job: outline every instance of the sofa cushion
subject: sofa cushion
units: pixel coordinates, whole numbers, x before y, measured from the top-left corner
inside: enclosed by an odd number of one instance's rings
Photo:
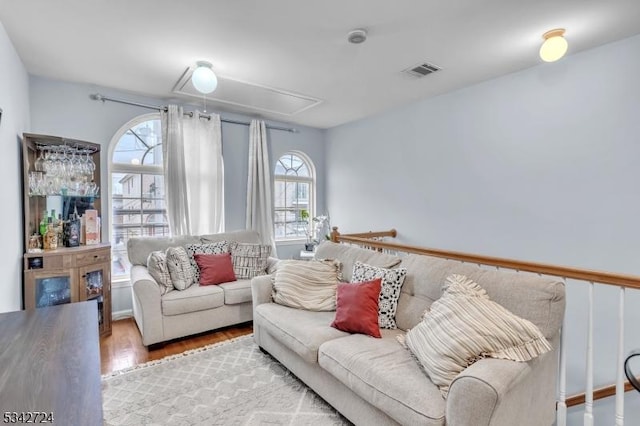
[[[324,241],[316,248],[315,259],[338,259],[342,264],[342,279],[345,281],[351,281],[353,268],[355,261],[359,261],[374,266],[386,268],[392,268],[400,263],[401,258],[388,254],[344,244],[335,243],[330,241]]]
[[[445,399],[450,385],[454,378],[470,365],[479,359],[487,357],[517,361],[528,361],[551,350],[551,346],[536,326],[529,321],[519,318],[500,305],[490,300],[485,290],[476,283],[465,276],[453,274],[446,279],[443,296],[433,303],[429,311],[425,313],[423,321],[409,331],[404,338],[407,346],[420,362],[431,379],[440,389]]]
[[[403,332],[399,330],[381,330],[383,339],[374,339],[367,336],[357,334],[325,342],[319,348],[319,365],[363,399],[384,412],[401,424],[412,425],[444,425],[446,403],[438,389],[423,373],[409,352],[396,341],[395,337]]]
[[[196,254],[218,254],[229,253],[229,244],[225,239],[214,243],[204,243],[188,244],[184,246],[189,256],[190,263],[193,270],[193,283],[196,284],[200,282],[200,271],[194,256]]]
[[[147,268],[152,277],[154,278],[160,287],[161,295],[163,295],[174,289],[166,259],[166,254],[162,251],[155,251],[150,253],[147,262]]]
[[[335,311],[336,288],[339,281],[340,271],[340,263],[332,260],[320,261],[283,260],[279,262],[278,267],[273,278],[273,299],[275,303],[295,308],[316,311]]]
[[[218,286],[203,286],[193,285],[182,291],[175,291],[168,293],[161,298],[162,310],[163,315],[167,316],[171,316],[206,310],[219,307],[224,305],[224,290]]]
[[[241,243],[262,243],[258,232],[253,230],[236,230],[222,233],[201,235],[199,240],[203,243],[209,243],[221,241],[225,240],[231,242],[233,241]]]
[[[230,253],[224,253],[222,254],[194,254],[194,258],[200,272],[199,285],[214,285],[223,283],[236,281],[236,276],[234,272]]]
[[[272,303],[265,303],[257,306],[254,313],[254,321],[275,339],[297,354],[307,362],[315,364],[318,360],[318,349],[323,342],[350,335],[330,326],[335,316],[335,312],[316,312],[292,308]]]
[[[229,305],[238,304],[252,301],[251,280],[236,280],[238,281],[223,283],[218,286],[223,289],[224,293],[224,304]]]
[[[184,290],[189,287],[194,283],[194,272],[190,262],[190,258],[186,251],[183,247],[169,247],[166,252],[166,259],[172,282],[176,290]]]
[[[266,274],[268,258],[270,257],[272,247],[267,245],[232,242],[230,248],[234,271],[238,279],[250,279],[256,276]]]
[[[127,242],[127,251],[129,259],[132,265],[139,265],[146,266],[149,254],[154,251],[166,251],[167,248],[174,247],[183,246],[187,244],[196,243],[200,241],[199,237],[193,236],[180,236],[171,238],[167,237],[140,237],[130,238]]]
[[[379,338],[381,337],[378,316],[378,308],[381,285],[381,278],[376,278],[371,281],[367,281],[355,283],[339,283],[337,289],[337,297],[335,318],[331,326],[340,330],[351,333],[360,333]]]
[[[379,310],[378,319],[380,328],[391,329],[397,328],[395,317],[397,309],[398,300],[407,272],[406,268],[391,269],[372,266],[356,260],[353,267],[352,282],[357,282],[368,281],[377,278],[382,278],[382,285],[379,297]]]

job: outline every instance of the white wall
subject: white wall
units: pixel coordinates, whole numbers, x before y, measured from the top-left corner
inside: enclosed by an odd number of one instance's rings
[[[101,180],[102,194],[110,194],[108,175],[108,145],[118,129],[133,118],[153,111],[139,107],[110,102],[103,103],[89,99],[90,94],[98,92],[106,96],[152,105],[167,105],[165,100],[138,96],[102,87],[64,82],[31,76],[30,80],[32,133],[50,134],[94,142],[102,145],[101,167],[102,173]],[[245,228],[245,217],[249,132],[248,126],[222,123],[223,154],[225,163],[225,217],[227,230],[241,229]],[[270,147],[270,158],[274,165],[279,156],[289,150],[300,150],[308,154],[319,172],[325,169],[324,131],[312,128],[268,121],[268,124],[299,129],[296,133],[268,129],[268,139]],[[131,310],[130,287],[120,288],[116,287],[112,294],[114,312]],[[278,245],[278,256],[287,259],[298,254],[304,243],[292,245]],[[325,212],[325,181],[321,175],[317,187],[318,191],[317,204],[319,212]],[[223,112],[221,117],[242,121],[250,121],[251,117]],[[107,231],[108,205],[102,202],[102,213]],[[109,240],[108,232],[103,232],[103,240]]]
[[[3,204],[8,208],[0,209],[0,221],[3,225],[3,242],[0,246],[0,268],[2,275],[0,282],[0,313],[22,309],[22,258],[23,250],[22,193],[21,156],[20,141],[22,133],[29,130],[29,96],[28,75],[7,34],[4,27],[0,21],[0,107],[3,111],[0,126],[0,143],[3,151],[0,157],[0,179],[3,189]]]
[[[640,35],[565,58],[558,63],[542,65],[329,130],[327,136],[327,202],[333,221],[344,233],[397,228],[401,242],[492,255],[607,270],[640,275],[640,90]],[[596,383],[607,384],[614,382],[616,293],[613,289],[599,289],[596,294]],[[578,330],[586,320],[584,285],[569,285],[567,317],[573,330],[570,345],[570,386],[575,392],[583,388],[585,334]],[[627,297],[627,350],[640,347],[640,298],[637,291]],[[634,395],[630,409],[640,419],[640,398]],[[597,423],[612,424],[612,418]]]

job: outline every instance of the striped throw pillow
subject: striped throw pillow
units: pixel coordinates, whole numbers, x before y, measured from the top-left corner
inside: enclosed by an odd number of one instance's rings
[[[500,305],[490,300],[485,290],[476,283],[465,276],[453,274],[445,280],[443,296],[433,303],[421,322],[399,339],[416,357],[434,384],[438,386],[442,394],[446,398],[451,383],[459,373],[479,359],[489,357],[523,362],[530,360],[551,350],[551,346],[537,327],[532,323],[515,315]]]
[[[334,311],[336,307],[336,295],[337,287],[340,277],[341,263],[335,260],[313,260],[309,261],[295,260],[281,260],[272,280],[273,284],[273,299],[275,303],[295,308],[316,311]]]
[[[233,242],[228,245],[230,246],[233,268],[237,279],[250,279],[256,276],[266,274],[267,264],[268,258],[271,253],[271,246],[266,245],[243,243]]]

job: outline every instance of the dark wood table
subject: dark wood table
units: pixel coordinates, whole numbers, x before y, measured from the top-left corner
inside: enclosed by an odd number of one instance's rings
[[[47,424],[88,426],[103,424],[97,306],[95,301],[89,301],[0,314],[0,424],[27,423],[27,417],[31,417],[31,423],[42,423],[42,419],[48,420],[50,412],[54,421]],[[23,421],[9,421],[5,413],[15,417],[23,413]]]

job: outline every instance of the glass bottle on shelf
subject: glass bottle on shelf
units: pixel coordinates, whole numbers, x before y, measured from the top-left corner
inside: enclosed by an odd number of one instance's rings
[[[39,224],[39,232],[42,237],[43,241],[47,230],[47,213],[46,208],[43,212],[42,217]]]
[[[49,216],[48,221],[47,231],[45,235],[44,248],[46,250],[52,250],[57,249],[58,241],[57,230],[54,228],[52,218]]]
[[[54,227],[56,231],[57,235],[57,237],[58,245],[62,247],[63,245],[63,229],[64,223],[62,219],[62,215],[58,212],[58,217]]]

